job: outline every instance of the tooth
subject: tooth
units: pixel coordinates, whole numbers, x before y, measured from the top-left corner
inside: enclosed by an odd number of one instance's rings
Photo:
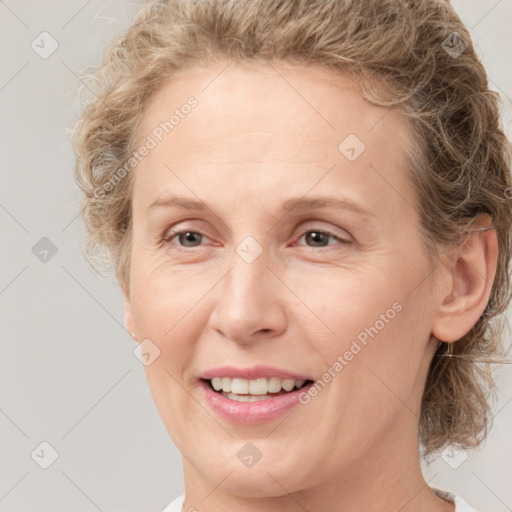
[[[265,378],[257,378],[259,379],[251,380],[249,382],[249,394],[254,395],[265,395],[267,392],[267,379]]]
[[[291,379],[284,379],[281,384],[282,388],[286,391],[288,392],[292,390],[293,389],[295,385],[295,381]]]
[[[305,380],[282,379],[274,377],[270,378],[260,378],[249,380],[241,378],[221,377],[210,378],[212,387],[217,391],[225,393],[230,393],[240,395],[263,396],[280,392],[282,390],[289,392],[300,388],[304,385]]]
[[[232,378],[231,388],[231,392],[237,394],[237,395],[248,394],[249,392],[249,381],[245,379],[238,378],[234,378],[233,380]]]
[[[225,378],[222,378],[222,388],[224,392],[231,392],[231,378],[227,377],[223,377]]]
[[[260,396],[252,395],[239,395],[232,393],[223,393],[223,397],[224,396],[232,400],[242,402],[254,402],[264,400],[271,399],[271,397],[264,395],[258,395]]]
[[[276,393],[280,391],[281,389],[281,379],[277,378],[271,378],[269,379],[268,380],[268,392],[272,393]]]
[[[211,379],[211,381],[212,385],[215,390],[218,391],[223,388],[223,379],[218,377],[215,377]]]

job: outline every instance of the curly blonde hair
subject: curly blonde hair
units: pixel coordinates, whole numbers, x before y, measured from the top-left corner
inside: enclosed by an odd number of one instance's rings
[[[416,144],[408,154],[410,175],[418,193],[423,235],[430,254],[437,255],[440,247],[460,242],[468,235],[471,221],[480,213],[489,213],[498,236],[499,252],[497,272],[487,307],[472,330],[454,344],[441,343],[432,361],[422,401],[419,433],[425,456],[451,443],[467,448],[476,447],[486,435],[491,422],[490,402],[494,389],[490,361],[503,351],[498,314],[504,312],[510,299],[509,266],[511,251],[511,209],[510,146],[500,122],[498,94],[489,90],[486,73],[474,50],[469,33],[447,0],[172,0],[145,2],[129,27],[107,47],[100,69],[83,77],[85,90],[94,92],[70,135],[77,158],[75,176],[84,194],[82,212],[88,233],[84,251],[89,262],[97,268],[96,248],[102,248],[124,292],[128,295],[131,242],[131,174],[118,172],[134,154],[138,128],[146,106],[163,84],[187,69],[212,66],[221,62],[276,61],[322,66],[353,77],[367,101],[402,110]],[[444,357],[451,345],[454,357]]]

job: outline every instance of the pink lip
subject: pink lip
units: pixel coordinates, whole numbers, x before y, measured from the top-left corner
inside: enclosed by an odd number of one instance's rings
[[[304,386],[300,389],[288,393],[264,400],[253,402],[239,402],[225,397],[214,391],[206,381],[199,381],[199,385],[205,395],[207,401],[211,408],[220,416],[224,419],[240,424],[261,424],[276,419],[295,406],[300,403],[299,398],[300,394],[306,392],[314,383]]]
[[[305,380],[314,380],[310,377],[297,374],[274,367],[260,365],[250,368],[239,368],[230,366],[226,366],[210,369],[203,373],[200,377],[202,379],[210,379],[216,377],[232,377],[243,378],[248,380],[266,377],[267,378],[275,377],[282,379]]]

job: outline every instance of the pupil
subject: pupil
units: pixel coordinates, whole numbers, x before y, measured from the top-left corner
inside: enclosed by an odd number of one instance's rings
[[[180,243],[182,243],[188,247],[187,242],[191,242],[193,244],[195,240],[196,242],[199,235],[200,234],[193,232],[187,232],[179,236],[181,237]]]
[[[315,244],[318,243],[321,245],[322,245],[322,239],[325,235],[324,233],[318,232],[310,232],[307,236],[309,235],[312,240]]]

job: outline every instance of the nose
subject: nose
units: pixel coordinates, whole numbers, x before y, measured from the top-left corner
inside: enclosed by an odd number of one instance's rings
[[[279,336],[286,328],[286,289],[275,275],[275,271],[269,270],[270,262],[265,250],[252,263],[234,251],[230,263],[230,270],[218,286],[215,306],[212,312],[210,320],[212,328],[227,338],[240,344],[247,344],[258,340]]]

